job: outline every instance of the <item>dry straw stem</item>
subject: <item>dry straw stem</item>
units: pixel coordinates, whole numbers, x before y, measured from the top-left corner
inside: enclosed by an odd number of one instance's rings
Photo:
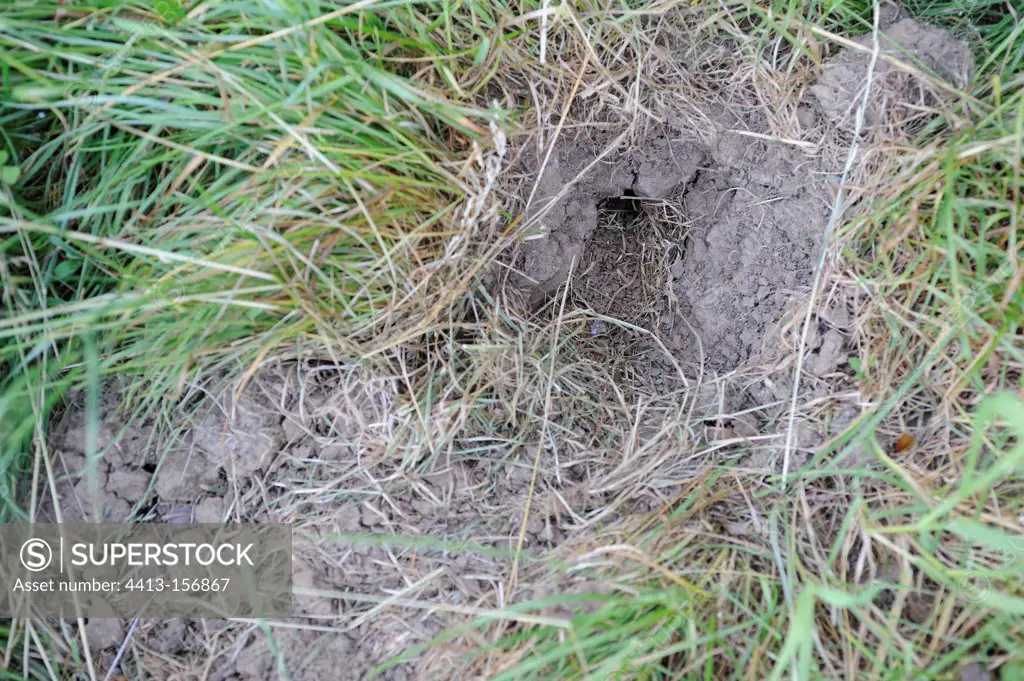
[[[846,208],[846,194],[845,185],[860,151],[861,134],[864,127],[865,113],[871,99],[875,68],[881,47],[879,40],[880,8],[878,0],[873,0],[873,20],[872,40],[873,48],[866,72],[866,82],[863,88],[863,96],[856,110],[853,137],[840,180],[839,187],[825,231],[822,242],[821,253],[815,267],[814,276],[808,298],[807,309],[797,350],[796,364],[792,380],[792,389],[783,458],[781,485],[784,491],[789,474],[796,420],[797,404],[799,396],[808,336],[812,321],[812,317],[820,283],[822,279],[827,255],[831,247],[832,235]]]

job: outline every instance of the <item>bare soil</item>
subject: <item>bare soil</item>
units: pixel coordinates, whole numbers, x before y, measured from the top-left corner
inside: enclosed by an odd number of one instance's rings
[[[705,144],[686,128],[666,128],[634,148],[609,154],[541,217],[546,237],[528,242],[524,271],[541,293],[549,293],[564,283],[573,258],[580,262],[574,284],[586,303],[598,312],[657,332],[689,376],[728,372],[759,354],[763,336],[781,317],[791,296],[801,291],[809,280],[829,207],[829,170],[820,160],[791,145],[759,138],[769,130],[756,112],[719,111],[711,112],[715,126],[711,142]],[[540,201],[552,190],[560,191],[602,151],[600,140],[579,139],[563,143],[554,162],[541,174]],[[629,225],[599,220],[599,206],[633,197],[640,214]],[[664,388],[675,383],[675,368],[663,359],[652,361],[650,384]],[[637,347],[637,359],[650,361],[659,350],[649,344]]]

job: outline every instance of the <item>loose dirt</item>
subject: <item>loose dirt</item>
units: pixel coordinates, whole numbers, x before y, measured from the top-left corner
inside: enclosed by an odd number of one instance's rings
[[[873,92],[877,93],[865,109],[865,124],[870,128],[882,125],[907,129],[930,117],[932,108],[937,102],[930,77],[935,76],[954,87],[963,88],[969,81],[974,69],[973,58],[966,44],[953,38],[947,31],[926,25],[912,19],[905,19],[885,27],[879,38],[879,58],[874,66]],[[846,49],[826,62],[819,79],[810,89],[829,121],[849,131],[854,129],[856,105],[862,97],[867,78],[874,39],[870,33],[853,40],[862,50]],[[917,75],[897,65],[896,60],[916,70]]]

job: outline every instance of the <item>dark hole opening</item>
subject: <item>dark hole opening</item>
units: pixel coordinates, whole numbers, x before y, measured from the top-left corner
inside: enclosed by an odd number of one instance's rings
[[[622,196],[609,197],[599,201],[597,207],[600,224],[625,228],[631,227],[643,214],[642,200],[630,189],[626,189]]]

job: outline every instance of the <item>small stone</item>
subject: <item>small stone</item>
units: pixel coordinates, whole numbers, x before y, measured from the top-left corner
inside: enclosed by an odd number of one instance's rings
[[[195,507],[194,514],[196,523],[218,524],[223,522],[225,510],[225,503],[223,498],[219,497],[206,497]]]
[[[796,109],[796,117],[800,125],[804,128],[810,128],[814,127],[816,120],[816,115],[813,109],[810,106],[802,105]]]
[[[111,618],[90,618],[85,627],[85,632],[88,639],[89,646],[92,650],[97,651],[115,647],[122,643],[125,633],[122,620]]]

